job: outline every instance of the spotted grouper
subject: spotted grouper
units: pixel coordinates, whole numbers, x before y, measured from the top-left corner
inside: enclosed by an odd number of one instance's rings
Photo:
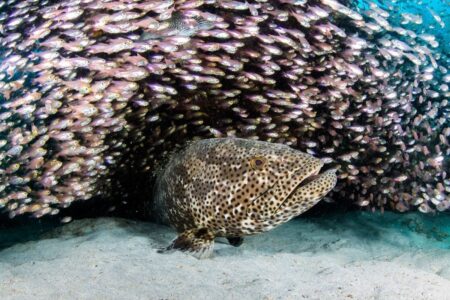
[[[155,186],[152,212],[157,222],[169,225],[177,230],[179,236],[166,248],[159,250],[160,253],[176,250],[187,252],[198,258],[205,258],[211,256],[215,237],[225,237],[233,246],[239,246],[243,240],[243,236],[265,232],[301,214],[316,204],[335,186],[337,179],[334,169],[318,174],[323,165],[321,160],[310,155],[293,149],[285,145],[237,138],[216,138],[193,142],[180,151],[171,156],[166,166],[158,172]]]

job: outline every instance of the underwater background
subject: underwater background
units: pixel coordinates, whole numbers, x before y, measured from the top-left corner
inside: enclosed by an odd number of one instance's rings
[[[92,217],[96,215],[113,215],[143,218],[148,218],[142,204],[148,202],[153,180],[151,169],[166,160],[165,156],[171,147],[178,148],[180,141],[202,138],[224,136],[224,134],[218,132],[223,124],[218,123],[215,130],[211,125],[205,126],[206,122],[214,121],[214,117],[223,117],[221,116],[209,115],[210,121],[198,119],[187,120],[192,123],[200,124],[200,128],[181,132],[172,138],[166,136],[166,141],[157,136],[154,140],[151,136],[164,130],[171,132],[174,130],[169,124],[173,119],[166,123],[142,125],[131,120],[136,117],[131,115],[130,120],[123,121],[122,115],[128,113],[130,109],[140,111],[139,106],[144,104],[134,104],[132,100],[128,111],[118,110],[120,117],[113,117],[113,113],[110,109],[100,116],[97,123],[102,124],[106,122],[104,118],[111,116],[110,122],[119,125],[110,128],[109,136],[105,136],[105,131],[100,129],[93,141],[90,135],[85,136],[84,130],[89,131],[90,126],[85,126],[83,122],[88,123],[91,118],[86,120],[78,119],[73,134],[64,122],[73,122],[69,120],[64,120],[67,109],[75,111],[71,106],[57,101],[53,104],[49,102],[51,98],[43,98],[43,103],[38,103],[39,91],[43,94],[55,95],[59,99],[63,96],[59,94],[65,89],[57,88],[54,94],[49,93],[54,86],[49,77],[50,84],[37,80],[41,67],[32,66],[45,59],[39,55],[56,55],[44,50],[45,43],[41,40],[35,41],[21,41],[21,32],[16,28],[23,28],[26,32],[29,28],[20,26],[27,22],[34,26],[50,18],[44,15],[43,19],[27,15],[29,11],[43,10],[50,15],[55,10],[51,1],[29,2],[24,2],[15,9],[14,0],[1,5],[0,18],[2,22],[2,45],[0,49],[0,59],[3,63],[1,70],[2,93],[0,97],[3,104],[0,115],[2,124],[1,139],[0,143],[3,151],[1,157],[3,168],[0,188],[1,198],[0,207],[3,207],[3,212],[0,216],[0,221],[10,224],[21,221],[14,217],[25,213],[25,221],[28,217],[27,212],[33,212],[37,216],[48,214],[55,215],[56,219],[71,215],[83,217]],[[276,117],[267,127],[275,129],[268,133],[255,131],[255,127],[260,127],[256,123],[267,116],[261,115],[254,119],[245,112],[243,117],[250,125],[242,126],[242,119],[236,118],[233,124],[233,116],[229,115],[228,108],[223,108],[223,114],[228,118],[223,120],[231,124],[224,129],[227,136],[258,138],[274,142],[285,143],[301,150],[330,161],[331,165],[339,167],[341,183],[331,195],[312,212],[324,210],[329,211],[353,209],[358,207],[381,209],[387,208],[402,211],[418,208],[422,212],[428,212],[445,211],[449,205],[448,182],[446,175],[449,160],[448,139],[450,132],[448,124],[448,118],[449,110],[447,104],[449,96],[448,85],[450,78],[448,72],[449,60],[448,56],[450,42],[448,24],[450,16],[448,2],[435,0],[424,3],[420,1],[347,1],[343,3],[358,12],[366,15],[378,22],[377,16],[388,19],[390,24],[388,30],[379,30],[369,26],[369,31],[357,33],[353,32],[356,28],[348,28],[342,23],[343,28],[356,36],[365,37],[366,33],[372,39],[399,39],[399,44],[393,46],[399,49],[406,46],[401,41],[415,43],[422,42],[428,46],[437,60],[427,60],[428,55],[431,59],[431,53],[426,53],[423,47],[419,49],[421,63],[425,65],[424,70],[418,70],[415,65],[403,60],[405,70],[416,68],[416,73],[408,74],[394,84],[413,85],[413,83],[404,81],[408,79],[417,81],[426,76],[422,90],[412,91],[417,95],[423,92],[422,97],[414,96],[411,103],[414,108],[412,116],[402,119],[402,124],[414,123],[413,127],[408,129],[408,136],[397,140],[382,140],[381,145],[394,142],[400,146],[388,150],[376,149],[375,153],[368,152],[369,156],[362,156],[351,163],[355,151],[348,153],[348,151],[356,148],[351,144],[358,139],[359,143],[363,135],[355,135],[353,131],[360,132],[362,125],[353,125],[346,120],[340,125],[330,124],[336,128],[328,133],[332,136],[338,134],[351,138],[355,137],[353,141],[345,140],[342,146],[334,151],[333,146],[325,149],[317,140],[324,141],[323,131],[307,133],[307,139],[302,136],[303,127],[298,132],[284,125],[279,129],[288,132],[291,136],[279,136]],[[147,120],[160,119],[165,117],[169,118],[170,113],[191,114],[182,110],[187,108],[177,108],[174,112],[171,107],[165,115],[164,110],[169,109],[166,105],[158,108],[159,104],[151,111],[146,113]],[[75,148],[79,146],[84,150],[89,147],[90,143],[104,147],[91,151],[102,154],[88,161],[90,154],[81,152],[77,154],[76,150],[63,149],[66,147]],[[440,160],[430,165],[436,170],[428,168],[421,175],[416,166],[423,163],[428,164],[430,160]],[[394,158],[398,160],[402,152],[412,153],[423,152],[416,155],[404,155],[401,159],[406,161],[401,164],[388,165]],[[364,162],[370,159],[371,154],[383,163],[378,166],[369,164],[364,167]],[[136,128],[137,133],[122,133],[123,126],[143,126]],[[383,133],[370,137],[373,124],[370,120],[366,126],[369,130],[369,138],[384,138]],[[306,1],[282,1],[282,3],[290,4],[301,7],[305,6]],[[67,76],[77,77],[82,76],[87,71],[82,68],[74,73],[69,72]],[[388,111],[381,111],[381,116],[386,115],[397,123],[396,114]],[[163,12],[167,6],[173,5],[172,1],[161,1],[162,5],[155,1],[155,6],[160,5]],[[74,55],[67,49],[69,57],[81,59],[80,49],[74,49]],[[118,58],[103,53],[99,51],[99,57],[114,61]],[[148,139],[147,143],[137,145],[128,139]],[[59,175],[53,175],[52,171],[42,172],[42,165],[49,170],[60,168]],[[395,133],[403,135],[395,126],[387,129],[387,136],[391,135],[390,130]],[[51,137],[45,132],[57,128],[57,136]],[[90,116],[95,113],[95,108],[88,105],[84,109],[93,111],[85,113]],[[94,38],[102,42],[106,39],[99,33],[95,32]],[[43,206],[37,203],[33,207],[32,205],[38,197],[42,198],[41,202],[48,203]],[[68,84],[82,85],[76,88],[83,89],[84,84],[71,80]],[[78,104],[78,109],[83,109],[84,102],[69,100]],[[411,139],[411,132],[415,140],[419,139],[421,144],[416,146]],[[389,169],[390,174],[384,175],[378,168]],[[76,39],[76,30],[69,30],[72,39]],[[54,177],[66,186],[55,186]],[[27,96],[36,104],[28,105],[21,104],[28,101]],[[373,191],[366,189],[367,184],[377,186]],[[397,75],[400,70],[398,65],[391,72]],[[49,106],[56,105],[50,111],[41,115]],[[90,199],[90,201],[75,201],[73,205],[69,205],[76,199]],[[163,144],[162,148],[153,149],[154,144]],[[365,151],[363,143],[358,150],[361,154]],[[235,112],[246,109],[231,106]],[[427,189],[420,188],[421,180],[425,183]],[[379,193],[391,195],[387,198],[380,197]],[[314,122],[314,117],[300,122]],[[91,178],[82,184],[84,175]],[[134,90],[134,79],[130,79],[130,85]],[[59,114],[58,109],[63,104],[63,112]],[[375,168],[367,173],[363,168]],[[390,57],[389,53],[382,52],[382,56]],[[28,114],[34,113],[38,115],[36,119]],[[188,104],[202,106],[202,100],[196,104]],[[319,104],[316,114],[323,108]],[[113,36],[117,37],[122,34],[114,32]],[[407,149],[403,144],[414,145]],[[129,95],[125,95],[121,101],[125,101]],[[50,195],[48,189],[41,189],[47,185],[50,189]],[[336,16],[336,21],[340,24],[341,20]],[[208,129],[211,133],[200,133]],[[430,176],[435,176],[435,182],[431,180]],[[378,184],[373,184],[377,179],[372,177],[378,177]],[[78,18],[76,9],[75,16],[69,18]],[[181,123],[181,128],[186,128],[185,124]],[[342,129],[341,132],[336,133],[336,129]],[[44,31],[44,37],[50,32]],[[430,130],[434,130],[434,134],[430,135]],[[413,172],[407,169],[413,166]],[[205,105],[205,110],[212,109]],[[350,119],[355,112],[350,112]],[[37,4],[37,6],[32,6],[31,2]],[[426,98],[425,104],[421,97]],[[182,32],[175,32],[179,34],[187,34]],[[367,105],[373,105],[369,100]],[[328,141],[322,144],[330,145]],[[44,148],[37,146],[45,144]],[[139,54],[143,50],[136,50]],[[286,121],[278,120],[282,124]],[[130,125],[123,124],[130,121]],[[144,149],[150,145],[151,149]],[[105,151],[106,148],[115,149]],[[82,167],[82,163],[89,164]],[[414,186],[412,190],[407,186]],[[62,74],[66,71],[71,71],[63,69]],[[105,82],[100,80],[99,85]],[[323,122],[319,116],[318,121]],[[187,103],[192,103],[190,98]],[[294,110],[291,114],[298,113]],[[17,157],[22,151],[22,156]],[[325,5],[331,5],[324,1]],[[390,62],[384,62],[385,66]],[[391,97],[390,91],[387,97]],[[363,110],[369,110],[369,106]],[[175,128],[175,132],[181,129]],[[387,166],[384,160],[388,160]],[[420,170],[424,170],[421,164]],[[119,160],[122,165],[118,166]],[[58,193],[55,198],[54,192]],[[82,97],[84,92],[80,91]],[[357,110],[362,108],[356,106]],[[392,56],[397,52],[393,51]],[[95,9],[95,5],[90,6]],[[411,42],[411,37],[415,39]],[[144,92],[144,97],[148,95]],[[44,103],[44,107],[39,108]],[[325,123],[325,128],[329,123]],[[110,177],[115,177],[112,181]],[[351,192],[356,189],[356,193]],[[273,117],[268,116],[269,120]],[[123,106],[121,102],[119,107]],[[76,3],[72,6],[76,7]],[[372,12],[376,12],[375,16]],[[92,167],[94,163],[96,167]]]
[[[186,87],[188,101],[174,104],[162,96],[144,103],[149,93],[171,94],[169,79],[156,82],[156,77],[173,76],[160,70],[160,64],[173,63],[156,55],[143,80],[136,73],[125,73],[113,81],[128,81],[131,86],[117,85],[123,92],[108,105],[95,109],[75,97],[85,89],[103,89],[77,82],[77,78],[90,77],[89,68],[81,61],[75,76],[62,70],[57,75],[74,85],[67,89],[61,88],[51,74],[39,75],[54,67],[50,62],[40,66],[41,61],[57,59],[53,52],[41,50],[44,38],[35,43],[13,34],[32,27],[28,24],[42,24],[54,17],[30,17],[22,24],[14,25],[17,20],[53,5],[59,1],[22,1],[35,8],[15,17],[13,13],[27,8],[18,1],[2,2],[0,12],[1,163],[0,236],[0,295],[2,299],[121,298],[142,299],[145,293],[152,299],[164,297],[170,299],[207,297],[284,299],[301,295],[315,299],[379,297],[385,299],[445,299],[450,291],[450,182],[447,176],[449,169],[450,104],[449,78],[450,56],[450,3],[446,0],[420,1],[348,1],[340,2],[361,14],[365,11],[373,11],[373,4],[389,13],[389,25],[434,37],[422,42],[433,51],[437,66],[423,53],[422,65],[404,58],[389,75],[395,77],[399,70],[405,74],[394,88],[401,90],[415,79],[430,73],[433,78],[420,85],[412,103],[427,122],[401,116],[403,124],[419,122],[417,139],[427,150],[409,145],[411,138],[405,138],[405,148],[398,143],[391,152],[390,142],[402,140],[398,130],[386,138],[389,155],[379,166],[389,165],[389,174],[375,173],[384,167],[364,172],[365,162],[386,152],[377,149],[352,163],[345,154],[354,149],[359,132],[358,124],[347,120],[333,128],[347,143],[336,146],[328,136],[323,142],[320,137],[331,127],[328,110],[333,104],[319,103],[299,127],[316,120],[324,126],[314,131],[294,130],[291,124],[276,116],[293,111],[266,113],[265,103],[255,98],[242,107],[232,96],[228,106],[219,106],[191,93],[185,82],[177,79],[174,85]],[[333,166],[341,165],[338,188],[332,194],[305,214],[267,234],[250,238],[249,243],[235,249],[221,244],[215,254],[216,260],[205,265],[179,254],[172,256],[158,256],[148,251],[168,244],[175,234],[168,229],[149,222],[142,203],[148,201],[153,177],[147,173],[183,140],[229,135],[280,142],[322,158],[329,157]],[[110,126],[93,137],[82,121],[76,124],[61,124],[69,113],[63,100],[66,95],[74,96],[78,114],[87,115],[99,124],[111,121]],[[74,30],[66,41],[72,43],[57,50],[67,58],[87,57],[88,51],[76,49],[81,38]],[[107,60],[126,61],[127,57],[99,48],[97,73],[108,69]],[[103,43],[126,36],[127,32],[106,34],[94,29],[91,37]],[[49,94],[60,102],[44,101],[30,108],[28,104],[8,105],[15,100],[30,97],[31,104]],[[383,31],[368,36],[409,42],[407,35]],[[47,140],[44,128],[59,128],[62,134]],[[71,288],[62,280],[49,278],[57,267],[56,275],[63,274],[73,282]],[[392,156],[397,157],[411,153],[402,163],[390,165]],[[63,162],[60,171],[39,177],[55,167],[59,158]],[[83,273],[98,280],[90,286],[83,282]],[[286,5],[304,3],[319,5],[321,1],[286,1]],[[184,281],[187,276],[202,287],[195,290]],[[360,80],[353,86],[357,92],[366,88]],[[352,24],[344,30],[362,36]],[[373,177],[381,187],[366,185]],[[79,155],[74,148],[93,149]],[[384,114],[395,119],[399,117],[387,109]],[[272,118],[267,124],[255,122],[266,117]],[[91,258],[86,258],[75,250],[79,247]],[[433,165],[419,169],[419,161]],[[32,119],[28,110],[41,112]],[[46,46],[62,43],[56,38]],[[416,188],[417,182],[424,182],[424,189]],[[199,85],[199,89],[208,91],[209,85]],[[109,277],[103,274],[122,274],[122,277]],[[28,157],[16,159],[27,150]],[[103,74],[102,82],[113,76]],[[377,130],[365,129],[368,136]],[[336,16],[337,24],[346,23]],[[191,72],[201,72],[190,65]],[[155,84],[147,87],[145,79]],[[76,151],[66,156],[62,151]],[[374,125],[368,117],[367,127]],[[72,127],[76,137],[69,135]],[[308,142],[301,141],[303,133]],[[290,107],[285,102],[279,107]],[[426,102],[418,100],[421,94]]]
[[[434,35],[439,42],[439,49],[437,50],[444,54],[448,55],[450,47],[448,23],[450,20],[450,12],[449,10],[450,4],[446,1],[435,0],[429,1],[366,1],[358,0],[360,1],[351,1],[351,4],[361,9],[368,9],[370,6],[370,2],[375,3],[384,9],[388,9],[393,17],[393,22],[398,25],[402,25],[418,33],[428,33]],[[412,22],[406,23],[402,15],[406,13],[420,16],[423,21],[419,24]],[[441,21],[438,21],[433,15],[437,14]]]

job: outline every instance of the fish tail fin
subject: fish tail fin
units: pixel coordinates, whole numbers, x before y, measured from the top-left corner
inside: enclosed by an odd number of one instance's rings
[[[206,228],[201,228],[197,229],[193,229],[187,230],[178,235],[178,236],[168,247],[158,250],[158,253],[167,253],[172,251],[177,250],[188,253],[197,258],[200,259],[208,258],[212,256],[215,236]]]

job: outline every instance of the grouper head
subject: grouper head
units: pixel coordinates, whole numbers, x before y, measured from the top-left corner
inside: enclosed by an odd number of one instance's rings
[[[189,177],[193,178],[191,195],[197,198],[195,210],[210,209],[208,222],[219,230],[234,235],[251,234],[268,230],[300,214],[310,208],[326,195],[336,185],[336,176],[334,170],[319,173],[324,164],[321,160],[310,155],[293,149],[285,145],[245,139],[233,138],[202,140],[195,147],[191,147],[189,157],[194,157],[188,169]]]

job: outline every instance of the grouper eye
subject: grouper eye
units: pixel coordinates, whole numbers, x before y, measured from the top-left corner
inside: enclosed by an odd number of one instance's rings
[[[266,159],[262,157],[255,157],[250,160],[250,165],[252,169],[261,169],[266,163]]]

